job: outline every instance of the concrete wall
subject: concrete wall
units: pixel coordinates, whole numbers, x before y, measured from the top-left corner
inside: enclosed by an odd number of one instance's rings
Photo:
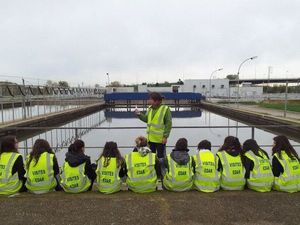
[[[262,98],[263,94],[263,87],[261,86],[240,86],[239,89],[239,94],[240,98],[253,99],[255,99]],[[237,95],[237,88],[236,86],[234,87],[230,87],[230,96],[232,97],[236,97]]]

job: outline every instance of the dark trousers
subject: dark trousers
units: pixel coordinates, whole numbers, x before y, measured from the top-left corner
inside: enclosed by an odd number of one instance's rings
[[[153,153],[157,153],[157,157],[160,158],[165,158],[166,154],[166,146],[165,144],[159,143],[149,142],[149,146],[151,150]]]

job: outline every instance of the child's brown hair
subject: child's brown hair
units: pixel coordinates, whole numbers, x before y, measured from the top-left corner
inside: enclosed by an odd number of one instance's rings
[[[135,139],[136,147],[140,148],[138,147],[144,147],[148,146],[148,142],[146,137],[140,136]]]

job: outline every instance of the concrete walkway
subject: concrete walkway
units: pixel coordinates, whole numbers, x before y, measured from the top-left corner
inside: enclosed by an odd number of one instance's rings
[[[0,197],[0,224],[11,225],[21,224],[26,225],[42,224],[47,225],[57,224],[61,225],[74,224],[82,224],[136,225],[134,224],[151,225],[173,224],[177,225],[218,224],[226,225],[231,224],[242,225],[240,224],[252,225],[257,224],[296,225],[300,225],[300,193],[289,194],[276,192],[264,193],[259,193],[248,190],[243,191],[222,191],[210,194],[193,191],[182,193],[173,193],[165,191],[160,191],[148,194],[136,194],[128,191],[124,191],[113,195],[107,195],[101,194],[95,191],[89,193],[77,194],[68,194],[61,192],[52,193],[41,195],[34,195],[27,193],[21,194],[12,198]]]

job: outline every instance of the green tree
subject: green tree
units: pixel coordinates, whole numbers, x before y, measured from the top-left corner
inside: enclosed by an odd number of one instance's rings
[[[107,86],[111,87],[121,87],[122,86],[120,82],[118,81],[114,81],[110,83],[111,84]]]
[[[59,81],[58,84],[59,87],[65,88],[69,88],[69,85],[67,81]]]
[[[232,80],[236,80],[238,77],[239,76],[232,74],[230,74],[226,76],[227,79]]]

